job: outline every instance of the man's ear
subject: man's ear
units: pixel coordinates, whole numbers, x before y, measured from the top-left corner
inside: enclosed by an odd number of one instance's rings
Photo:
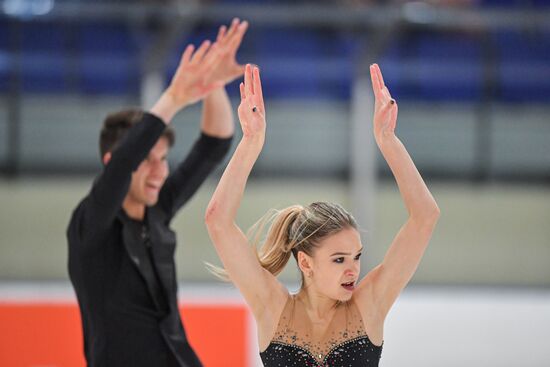
[[[111,152],[108,152],[104,154],[102,161],[104,165],[107,165],[109,162],[112,156]]]

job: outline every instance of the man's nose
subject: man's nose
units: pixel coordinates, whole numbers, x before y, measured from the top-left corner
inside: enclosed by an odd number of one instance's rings
[[[163,161],[155,161],[152,163],[152,167],[151,172],[156,175],[163,175],[165,170],[165,165]]]

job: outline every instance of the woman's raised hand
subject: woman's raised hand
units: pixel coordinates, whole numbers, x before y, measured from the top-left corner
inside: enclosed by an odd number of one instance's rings
[[[374,135],[376,139],[394,135],[397,120],[398,108],[396,101],[392,98],[388,89],[385,85],[381,70],[377,64],[372,64],[370,67],[370,71],[373,90],[375,98],[375,104],[373,122]]]
[[[244,81],[240,85],[241,102],[238,108],[238,114],[243,133],[243,138],[264,138],[266,126],[264,101],[263,99],[259,68],[248,64],[245,66]]]

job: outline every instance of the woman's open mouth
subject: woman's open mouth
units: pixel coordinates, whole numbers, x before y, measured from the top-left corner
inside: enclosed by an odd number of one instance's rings
[[[355,287],[355,283],[353,280],[352,282],[346,283],[341,284],[342,287],[349,291],[353,291]]]

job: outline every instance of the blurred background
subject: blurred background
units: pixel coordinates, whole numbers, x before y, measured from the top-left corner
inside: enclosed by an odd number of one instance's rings
[[[381,0],[203,0],[117,0],[0,0],[0,366],[83,366],[79,319],[67,274],[67,245],[64,233],[73,208],[86,193],[100,168],[98,140],[100,126],[107,113],[129,106],[150,107],[171,78],[185,45],[215,38],[219,26],[238,16],[251,22],[238,55],[239,62],[260,65],[268,120],[267,143],[249,182],[239,216],[239,225],[249,227],[269,209],[322,200],[338,202],[353,212],[364,230],[362,237],[366,249],[363,274],[380,262],[391,240],[407,216],[393,178],[371,137],[372,99],[368,64],[379,62],[390,90],[399,103],[398,133],[441,207],[442,217],[420,268],[388,317],[382,366],[550,366],[550,21],[550,0],[433,0],[429,1]],[[177,263],[182,305],[191,310],[184,319],[206,366],[259,366],[253,323],[234,287],[218,283],[206,270],[203,261],[219,263],[203,224],[203,213],[225,164],[221,166],[172,223],[178,235]],[[169,157],[172,166],[184,157],[199,132],[200,104],[181,112],[173,122],[178,137]],[[221,344],[211,342],[235,308],[245,310],[236,316],[239,357],[218,359]],[[293,260],[280,278],[294,291],[300,287]],[[238,83],[227,86],[235,111],[238,104]],[[212,329],[205,328],[201,318],[213,316]]]

